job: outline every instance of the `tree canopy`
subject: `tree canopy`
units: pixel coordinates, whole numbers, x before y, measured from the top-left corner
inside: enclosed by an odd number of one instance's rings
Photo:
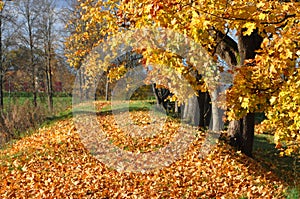
[[[300,6],[298,1],[282,1],[278,0],[266,1],[246,0],[248,1],[234,0],[230,1],[226,0],[171,0],[162,1],[144,0],[124,0],[118,1],[114,0],[102,1],[80,0],[77,9],[78,17],[69,22],[69,27],[74,26],[73,33],[66,43],[68,52],[67,56],[71,65],[79,69],[82,62],[93,49],[111,36],[121,32],[149,27],[164,28],[177,32],[190,38],[201,45],[211,56],[215,60],[221,60],[226,64],[221,64],[216,68],[219,73],[224,71],[233,77],[231,88],[226,91],[226,114],[228,120],[236,120],[242,118],[250,113],[265,112],[266,120],[256,129],[274,133],[276,142],[278,147],[285,146],[285,154],[299,153],[300,139],[299,129],[300,125],[300,94],[298,90],[300,86],[299,64],[300,50]],[[174,68],[177,72],[185,76],[194,89],[203,90],[208,89],[207,82],[203,85],[203,79],[194,79],[190,69],[195,67],[191,61],[186,64],[181,60],[185,58],[166,51],[162,52],[158,49],[140,49],[139,51],[143,56],[141,63],[158,63],[157,67],[164,65]]]

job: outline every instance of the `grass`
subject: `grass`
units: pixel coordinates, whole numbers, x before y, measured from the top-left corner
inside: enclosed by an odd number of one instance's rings
[[[99,111],[103,113],[107,112],[111,112],[113,108],[114,111],[123,111],[130,110],[128,111],[145,110],[150,110],[153,105],[155,102],[155,100],[132,100],[128,101],[119,103],[118,102],[114,103],[113,107],[109,104],[103,107],[103,108]]]
[[[298,180],[300,177],[300,160],[296,157],[290,157],[284,156],[282,157],[279,155],[280,151],[275,148],[274,139],[272,135],[264,134],[255,135],[253,152],[255,161],[257,161],[264,167],[268,170],[274,173],[283,180],[290,186],[290,190],[286,193],[288,198],[299,198],[300,194],[300,184]]]
[[[67,119],[72,118],[73,115],[72,110],[71,108],[67,108],[66,110],[62,111],[57,114],[46,118],[45,122],[43,122],[41,126],[48,126],[54,124],[55,122]]]
[[[54,97],[54,109],[53,113],[47,113],[45,118],[36,128],[45,126],[49,126],[59,121],[73,117],[72,102],[72,97]],[[141,110],[150,110],[155,100],[130,100],[129,105],[125,103],[121,103],[113,107],[119,110],[125,110],[129,108],[129,112],[130,111]],[[12,105],[24,106],[28,101],[32,101],[33,97],[16,97],[12,98],[6,97],[4,98],[5,108],[6,111],[10,111]],[[38,98],[38,106],[41,106],[45,112],[47,112],[48,108],[47,101],[42,98]],[[18,138],[19,139],[23,137],[31,135],[34,130],[34,128],[28,130],[23,132],[23,131],[19,133]],[[108,104],[99,112],[106,114],[111,113],[112,106]],[[90,110],[83,106],[78,110]],[[12,140],[11,143],[15,142],[17,140]]]
[[[288,189],[288,190],[286,194],[285,193],[286,199],[299,199],[300,197],[300,188],[295,187],[293,188]]]
[[[4,106],[5,110],[9,109],[10,106],[14,104],[15,105],[24,105],[26,101],[33,101],[33,98],[31,97],[4,97]],[[55,110],[53,111],[58,111],[58,112],[62,110],[66,107],[70,107],[72,103],[72,97],[53,97],[53,105]],[[37,100],[38,105],[48,108],[47,99],[44,97],[38,97]]]

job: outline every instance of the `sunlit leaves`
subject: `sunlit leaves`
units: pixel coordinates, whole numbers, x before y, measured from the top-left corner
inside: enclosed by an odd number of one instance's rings
[[[253,31],[256,27],[256,24],[252,22],[248,22],[246,23],[242,26],[242,27],[246,29],[247,30],[242,33],[245,35],[246,35],[250,36]]]
[[[120,65],[122,66],[115,68],[111,68],[113,69],[109,70],[108,77],[109,77],[111,81],[120,79],[126,72],[127,70],[124,65]]]
[[[104,38],[108,33],[113,34],[116,30],[118,32],[117,13],[109,11],[110,9],[115,10],[117,7],[117,3],[113,1],[104,2],[100,1],[95,2],[90,0],[86,1],[81,0],[79,5],[76,9],[74,14],[78,18],[71,19],[67,25],[67,27],[74,27],[71,35],[66,42],[66,55],[71,66],[78,68],[81,66],[82,62],[95,46],[97,46]]]
[[[77,32],[70,37],[68,49],[71,49],[68,57],[72,65],[79,67],[82,60],[89,53],[92,48],[102,42],[104,35],[113,35],[119,31],[140,29],[146,27],[153,27],[166,28],[180,33],[198,43],[212,55],[220,44],[215,34],[219,30],[222,34],[233,33],[249,36],[256,30],[264,39],[261,47],[254,60],[248,60],[239,67],[234,66],[230,71],[234,76],[232,88],[227,93],[227,107],[228,119],[238,119],[250,112],[275,110],[273,99],[279,99],[280,93],[288,93],[288,87],[284,87],[291,76],[297,72],[297,58],[299,63],[300,29],[299,2],[265,1],[226,1],[222,0],[212,1],[199,1],[179,0],[162,2],[149,0],[125,0],[118,3],[114,1],[95,1],[81,1],[81,18],[77,27]],[[185,80],[196,90],[203,90],[208,89],[207,79],[203,78],[200,82],[195,80],[195,75],[192,71],[199,70],[193,62],[197,55],[191,56],[189,62],[185,65],[182,60],[187,57],[177,55],[171,52],[164,52],[160,49],[145,48],[137,50],[143,55],[142,63],[146,65],[153,64],[152,77],[163,70],[163,76],[170,76],[170,78],[161,79],[162,84],[174,92],[185,92],[184,88],[180,86],[180,77]],[[272,122],[267,124],[274,129],[278,118],[274,115],[267,118]],[[112,71],[113,77],[119,78],[124,72],[122,68]],[[292,120],[294,110],[289,109],[285,120]],[[177,75],[167,70],[162,66],[167,66],[178,74]],[[283,128],[289,129],[292,124],[285,122]],[[241,59],[238,54],[235,59]],[[206,77],[211,77],[213,72]],[[116,72],[120,72],[118,77]],[[279,132],[288,132],[283,130]]]
[[[284,83],[283,88],[279,93],[277,97],[271,97],[270,102],[272,106],[267,111],[267,115],[268,120],[264,121],[262,125],[265,131],[273,130],[275,135],[275,142],[285,148],[286,155],[291,155],[291,153],[299,154],[299,147],[300,135],[299,131],[300,125],[300,97],[299,93],[300,85],[300,81],[298,72],[290,77],[288,81]]]

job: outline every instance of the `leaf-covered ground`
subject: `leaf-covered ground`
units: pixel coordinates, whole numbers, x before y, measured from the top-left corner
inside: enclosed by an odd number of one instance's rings
[[[283,198],[287,185],[271,172],[266,170],[255,161],[232,149],[220,141],[205,159],[199,158],[199,154],[203,140],[201,136],[192,143],[187,151],[181,158],[165,168],[153,170],[149,173],[128,173],[120,172],[108,167],[93,157],[82,144],[73,122],[70,118],[50,126],[41,128],[35,133],[18,141],[10,147],[0,151],[0,198],[133,198],[264,198]],[[167,120],[165,124],[167,130],[147,139],[143,138],[134,140],[126,137],[124,132],[117,128],[111,114],[99,114],[98,118],[112,144],[121,147],[125,150],[136,152],[148,152],[167,143],[176,131],[177,126],[176,121]],[[130,117],[134,123],[143,127],[150,123],[146,111],[135,111]]]

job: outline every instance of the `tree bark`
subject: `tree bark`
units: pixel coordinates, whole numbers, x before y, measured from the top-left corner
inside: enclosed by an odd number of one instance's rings
[[[238,43],[225,34],[220,31],[216,31],[214,37],[215,35],[217,45],[215,53],[219,55],[230,67],[243,66],[246,59],[254,59],[256,54],[256,50],[259,49],[263,39],[259,34],[257,29],[252,32],[251,36],[243,36],[243,29],[238,37]],[[231,121],[229,125],[228,132],[231,137],[231,143],[248,156],[252,156],[252,151],[254,135],[254,113],[249,113],[238,121]]]
[[[51,56],[51,49],[52,48],[48,49],[48,59],[46,69],[46,75],[47,85],[48,103],[49,111],[52,112],[53,110],[53,94],[52,77],[52,73]],[[48,45],[50,45],[49,43]]]
[[[230,138],[230,145],[231,145],[238,148],[238,150],[241,150],[240,146],[239,148],[241,141],[242,143],[242,138],[240,137],[242,133],[241,134],[242,130],[242,121],[244,120],[240,119],[242,120],[234,120],[230,122],[228,128],[228,132],[229,132],[231,137]]]
[[[0,63],[0,115],[4,107],[4,102],[3,98],[4,100],[3,90],[4,74],[2,58],[3,57],[2,40],[2,12],[1,10],[0,23],[0,60],[1,58]]]
[[[212,114],[211,114],[212,116],[210,124],[210,130],[215,131],[213,132],[218,132],[222,130],[224,126],[224,123],[222,119],[224,112],[224,111],[219,108],[218,103],[218,98],[220,94],[221,90],[222,89],[218,86],[216,86],[216,88],[212,91],[211,92],[211,102],[212,106],[211,110]]]
[[[2,70],[0,70],[0,114],[4,107],[4,101],[3,98],[4,100],[3,85],[3,77]]]
[[[36,108],[37,106],[37,82],[36,67],[34,57],[34,39],[32,23],[31,15],[32,10],[31,12],[29,1],[25,6],[26,6],[26,20],[28,31],[30,54],[30,66],[32,70],[32,85],[33,99],[33,103]]]
[[[242,143],[241,149],[243,153],[250,157],[252,156],[253,143],[254,139],[254,135],[255,117],[255,113],[248,113],[243,119],[243,123],[242,136],[241,135],[242,140],[241,145]]]
[[[187,103],[182,106],[181,107],[182,115],[182,119],[186,122],[194,126],[197,126],[203,128],[208,127],[211,119],[211,111],[210,100],[208,92],[199,92],[198,96],[194,95],[193,97],[189,98]]]
[[[204,112],[204,121],[205,119],[204,123],[205,121],[204,125],[205,127],[209,126],[211,119],[212,110],[211,103],[211,99],[208,91],[207,93],[206,91],[205,96]]]
[[[205,127],[205,101],[206,93],[202,92],[198,92],[198,98],[197,96],[198,101],[199,117],[199,127]]]
[[[51,7],[51,2],[45,2],[45,5],[46,7],[44,16],[46,20],[43,22],[48,25],[47,26],[45,29],[46,36],[45,34],[46,41],[47,51],[46,49],[47,59],[47,75],[48,95],[48,105],[50,112],[53,112],[53,91],[52,72],[52,57],[53,51],[52,47],[53,43],[53,36],[52,29],[54,25],[54,16],[52,12],[53,7]]]
[[[174,107],[175,105],[174,109],[174,113],[178,116],[179,112],[179,108],[178,101],[175,101],[175,103]]]
[[[109,99],[109,79],[110,78],[106,77],[106,82],[105,95],[105,100],[108,101]]]
[[[198,98],[195,94],[193,97],[189,98],[187,103],[185,103],[184,107],[184,111],[182,119],[187,123],[194,126],[199,126],[200,115],[199,102]]]
[[[255,114],[253,113],[248,113],[247,115],[242,118],[239,122],[232,121],[231,127],[229,130],[229,134],[233,135],[232,141],[233,140],[235,140],[238,149],[239,149],[245,154],[251,157],[252,155],[253,144],[254,138]],[[244,36],[243,33],[240,34],[238,40],[238,44],[240,59],[240,66],[244,65],[244,61],[247,59],[254,59],[256,54],[256,50],[258,50],[259,49],[262,42],[263,38],[259,35],[258,30],[254,30],[252,34],[249,36]]]
[[[82,81],[83,77],[82,73],[82,69],[79,68],[78,71],[78,75],[77,75],[79,79],[79,90],[78,88],[79,92],[80,99],[82,102],[83,98],[83,82]]]
[[[168,113],[168,103],[167,99],[170,94],[170,91],[168,89],[160,88],[161,89],[156,88],[156,84],[154,84],[156,83],[152,84],[153,93],[154,93],[157,103],[157,108],[163,110],[167,111]]]

